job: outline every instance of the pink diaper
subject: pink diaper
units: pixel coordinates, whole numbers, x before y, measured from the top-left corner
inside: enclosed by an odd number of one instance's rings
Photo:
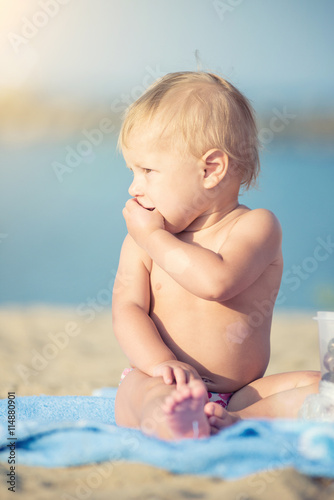
[[[213,402],[218,404],[224,408],[226,408],[231,398],[234,393],[221,393],[209,392],[208,390],[208,397],[210,402]]]
[[[129,372],[130,373],[133,369],[134,368],[130,368],[128,367],[124,369],[121,375],[119,385],[121,384],[121,383]]]

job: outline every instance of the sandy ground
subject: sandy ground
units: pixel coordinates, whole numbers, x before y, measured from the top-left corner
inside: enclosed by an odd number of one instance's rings
[[[8,391],[15,391],[17,396],[46,394],[51,395],[90,395],[94,389],[107,386],[116,386],[123,368],[129,365],[113,336],[110,312],[101,312],[93,318],[81,318],[75,310],[39,307],[20,309],[8,308],[0,310],[0,398],[6,398]],[[18,466],[17,498],[40,500],[57,499],[150,500],[171,499],[282,500],[313,499],[324,500],[334,499],[334,482],[304,476],[291,469],[269,471],[234,481],[171,474],[163,470],[140,464],[110,462],[81,467],[50,469]],[[277,313],[274,318],[272,332],[272,354],[267,374],[304,369],[319,369],[317,326],[312,319],[312,314]],[[8,492],[6,482],[7,464],[0,464],[0,499],[15,498],[15,493]]]

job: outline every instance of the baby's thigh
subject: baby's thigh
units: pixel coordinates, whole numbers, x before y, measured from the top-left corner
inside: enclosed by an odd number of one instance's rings
[[[266,398],[275,394],[287,391],[306,386],[310,386],[314,384],[318,384],[320,379],[320,372],[316,371],[295,371],[271,375],[255,380],[246,386],[235,392],[231,398],[228,406],[228,410],[233,411],[238,411],[251,405],[262,399]]]

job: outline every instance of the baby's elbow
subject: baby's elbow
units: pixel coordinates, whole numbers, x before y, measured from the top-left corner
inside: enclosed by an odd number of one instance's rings
[[[112,307],[112,325],[114,334],[117,336],[118,326],[118,321],[119,315],[116,308],[114,307]]]
[[[121,304],[116,301],[118,300],[113,300],[112,305],[112,325],[113,331],[116,337],[118,337],[118,331],[121,329],[123,320],[124,320],[124,314],[123,309]]]
[[[206,300],[219,302],[223,302],[233,297],[233,290],[225,283],[220,280],[214,280],[216,281],[212,282],[210,287],[207,291],[206,297]]]

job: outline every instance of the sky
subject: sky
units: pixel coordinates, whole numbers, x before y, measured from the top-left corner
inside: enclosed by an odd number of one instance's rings
[[[285,264],[288,273],[297,266],[310,263],[319,238],[332,238],[333,218],[333,143],[331,134],[334,114],[334,57],[334,0],[0,0],[0,215],[0,301],[24,301],[42,300],[73,303],[97,294],[117,267],[119,251],[126,228],[121,213],[126,199],[130,177],[116,148],[114,136],[91,146],[91,154],[79,156],[79,162],[60,182],[54,171],[55,162],[67,163],[69,147],[78,152],[88,129],[97,127],[97,121],[86,122],[92,110],[93,118],[109,117],[112,107],[131,103],[157,78],[169,72],[201,69],[214,72],[228,79],[245,93],[262,119],[260,133],[265,145],[261,160],[263,171],[260,191],[253,191],[249,206],[270,208],[278,215],[283,227]],[[309,273],[296,292],[285,286],[286,307],[318,307],[314,294],[318,289],[334,303],[333,257],[318,264],[317,272]],[[280,117],[283,132],[275,133],[270,128]],[[330,120],[302,120],[320,112]],[[303,125],[312,123],[306,135]]]
[[[82,101],[108,101],[112,96],[140,92],[140,87],[167,72],[198,69],[194,51],[198,51],[202,69],[219,73],[237,85],[259,107],[269,105],[277,100],[312,109],[318,106],[333,109],[334,67],[333,61],[334,33],[332,26],[334,15],[334,2],[327,0],[207,0],[39,0],[12,1],[0,0],[0,56],[1,62],[0,89],[16,88],[37,91],[42,95],[63,96]]]

